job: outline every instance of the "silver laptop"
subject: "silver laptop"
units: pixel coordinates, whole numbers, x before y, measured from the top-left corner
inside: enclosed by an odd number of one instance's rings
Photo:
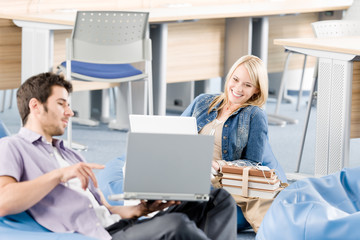
[[[163,133],[184,134],[198,134],[197,129],[196,118],[194,117],[169,116],[150,115],[129,115],[130,124],[130,128],[131,132],[155,133]]]
[[[137,133],[129,132],[127,147],[127,155],[124,180],[124,193],[109,196],[110,200],[138,199],[159,200],[205,201],[209,200],[211,163],[213,154],[213,148],[214,140],[213,136],[203,135]]]

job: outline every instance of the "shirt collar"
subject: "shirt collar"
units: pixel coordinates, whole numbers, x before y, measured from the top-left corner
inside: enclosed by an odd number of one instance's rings
[[[48,144],[48,143],[45,138],[41,135],[27,128],[23,127],[22,127],[19,132],[19,136],[31,142],[32,143],[36,143],[34,142],[40,141],[45,143]],[[58,148],[65,149],[64,145],[63,140],[52,138],[52,145],[53,145]]]

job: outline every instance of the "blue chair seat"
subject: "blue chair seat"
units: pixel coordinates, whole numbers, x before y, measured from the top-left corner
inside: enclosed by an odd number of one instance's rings
[[[71,72],[79,74],[86,76],[97,78],[110,79],[122,78],[134,76],[141,74],[143,72],[128,64],[101,64],[76,61],[72,60],[71,63]],[[66,61],[65,61],[60,64],[66,69]]]

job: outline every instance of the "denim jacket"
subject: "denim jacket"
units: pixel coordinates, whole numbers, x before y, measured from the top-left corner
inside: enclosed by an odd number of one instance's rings
[[[284,182],[286,182],[286,177],[284,172],[275,157],[271,149],[268,139],[268,125],[266,113],[260,108],[256,106],[245,106],[247,107],[240,108],[229,117],[224,124],[222,134],[222,159],[226,161],[245,160],[255,164],[259,163],[272,169],[275,169],[280,179]],[[217,95],[209,94],[201,94],[191,103],[183,113],[182,116],[194,116],[197,120],[197,124],[198,132],[207,124],[212,121],[217,117],[219,104],[213,108],[208,115],[208,107]]]

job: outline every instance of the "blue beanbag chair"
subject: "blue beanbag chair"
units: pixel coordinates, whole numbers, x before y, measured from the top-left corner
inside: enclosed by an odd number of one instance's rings
[[[256,236],[257,240],[285,239],[298,240],[313,240],[326,239],[330,240],[341,239],[354,240],[360,239],[360,230],[359,226],[360,220],[360,167],[355,168],[346,168],[339,172],[319,178],[311,178],[298,181],[292,184],[281,192],[274,201],[264,218]]]
[[[0,217],[0,240],[22,240],[26,239],[47,240],[93,240],[95,239],[76,233],[54,233],[43,227],[39,224],[26,212],[13,215],[9,215],[5,217]],[[125,163],[124,158],[118,158],[108,162],[103,170],[99,171],[97,175],[99,186],[106,198],[109,195],[123,192],[123,173],[122,169]],[[122,201],[117,202],[115,201],[107,201],[113,205],[123,205]]]
[[[14,215],[9,215],[5,217],[0,217],[0,240],[23,240],[27,239],[46,240],[93,240],[95,239],[76,233],[54,233],[43,227],[39,224],[26,212],[24,212]]]
[[[118,194],[123,193],[123,169],[125,162],[125,157],[120,157],[110,161],[106,164],[104,169],[100,171],[97,175],[97,178],[99,187],[110,205],[123,205],[123,201],[113,201],[108,199],[108,196],[114,194]]]

